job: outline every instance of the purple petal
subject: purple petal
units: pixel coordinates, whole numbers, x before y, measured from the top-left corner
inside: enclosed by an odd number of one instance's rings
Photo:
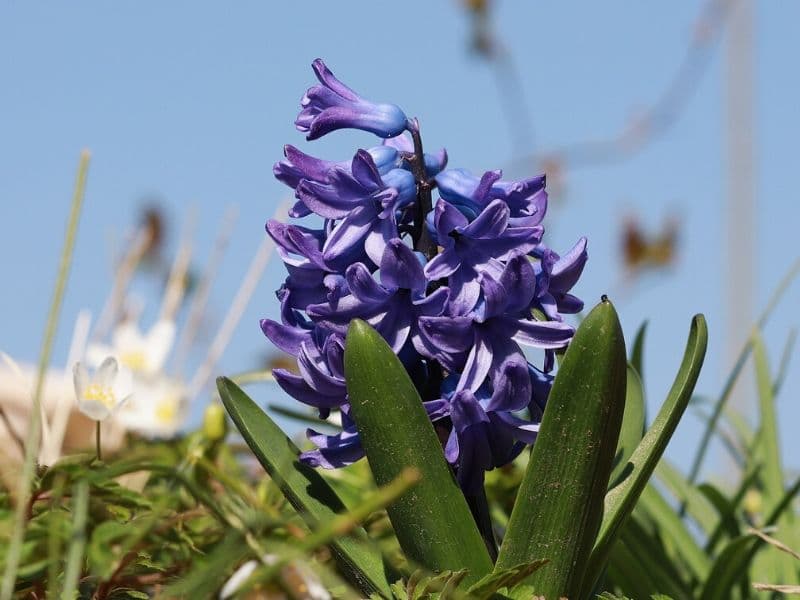
[[[389,241],[386,246],[380,262],[380,276],[382,284],[389,289],[406,289],[419,293],[424,293],[426,286],[426,281],[422,266],[415,252],[398,238],[394,238]]]

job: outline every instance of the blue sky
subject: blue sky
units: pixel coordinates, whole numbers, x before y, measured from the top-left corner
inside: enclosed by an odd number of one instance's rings
[[[57,365],[65,359],[71,324],[81,307],[99,311],[111,282],[111,252],[136,217],[143,196],[162,197],[175,228],[194,209],[197,215],[196,258],[200,265],[207,258],[220,220],[230,204],[237,204],[240,215],[230,250],[212,295],[211,308],[220,319],[263,235],[263,225],[287,192],[270,174],[285,142],[314,154],[341,160],[372,141],[368,135],[339,133],[308,145],[292,125],[302,93],[312,82],[311,60],[322,56],[337,75],[365,96],[396,103],[420,119],[427,148],[447,146],[451,164],[478,171],[510,165],[516,157],[491,70],[467,50],[469,24],[458,2],[377,3],[141,2],[28,3],[0,0],[0,251],[4,293],[0,294],[0,347],[20,360],[35,361],[39,348],[79,152],[88,147],[93,155],[88,191],[56,352]],[[651,319],[645,369],[651,413],[664,397],[680,359],[691,315],[705,312],[711,335],[708,358],[698,392],[715,395],[725,377],[725,219],[724,66],[718,45],[706,73],[674,126],[630,160],[567,171],[565,192],[552,196],[547,235],[553,248],[565,250],[582,234],[589,238],[590,262],[577,291],[590,304],[606,293],[615,301],[629,339],[643,319]],[[495,27],[518,66],[534,132],[532,151],[612,135],[659,96],[681,61],[702,5],[692,2],[655,6],[642,3],[500,3],[494,18]],[[793,242],[800,219],[793,183],[798,166],[800,87],[796,68],[798,3],[760,3],[756,12],[756,156],[758,220],[751,224],[757,268],[749,277],[759,308],[798,254]],[[672,214],[680,217],[681,237],[677,264],[666,274],[649,276],[624,288],[618,242],[624,216],[636,212],[651,230]],[[258,318],[278,315],[273,292],[284,276],[280,263],[272,262],[220,366],[221,373],[247,369],[269,348],[257,325]],[[788,424],[798,422],[800,378],[793,367],[778,403],[787,464],[800,467],[800,445]],[[800,285],[794,285],[766,330],[774,369],[789,328],[796,326]],[[668,453],[684,463],[701,429],[691,418],[681,425]],[[260,386],[252,391],[259,400],[276,401],[280,390]]]

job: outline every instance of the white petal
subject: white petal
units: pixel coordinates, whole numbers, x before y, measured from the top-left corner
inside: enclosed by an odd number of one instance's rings
[[[256,569],[258,565],[257,561],[251,560],[242,565],[230,578],[223,587],[220,593],[220,599],[223,600],[231,597],[236,593],[238,589]]]
[[[114,354],[113,348],[107,345],[99,344],[90,344],[86,350],[86,361],[89,366],[97,369],[104,359],[109,356]]]
[[[79,399],[78,403],[78,407],[81,412],[91,419],[97,421],[102,421],[109,417],[111,413],[109,409],[101,402],[94,400],[85,400]]]
[[[97,370],[93,378],[93,382],[104,388],[112,388],[119,369],[117,359],[112,356],[108,356],[103,361]]]
[[[145,352],[147,356],[149,371],[154,372],[161,370],[172,347],[176,332],[176,327],[174,321],[164,320],[159,320],[151,329],[148,333],[145,342]]]
[[[78,361],[73,367],[73,378],[75,393],[79,403],[83,397],[86,390],[89,384],[89,374],[84,364]]]
[[[134,389],[133,384],[133,375],[131,371],[125,367],[120,366],[112,387],[117,403],[122,404],[126,402],[131,398]]]

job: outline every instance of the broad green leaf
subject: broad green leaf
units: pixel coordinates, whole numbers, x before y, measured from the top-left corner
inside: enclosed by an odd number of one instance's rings
[[[689,402],[704,360],[707,344],[707,330],[704,316],[698,315],[693,319],[683,360],[666,400],[651,426],[630,458],[633,468],[626,478],[606,495],[602,525],[590,558],[583,587],[585,596],[593,588],[603,569],[612,546],[621,527],[633,509],[663,453]]]
[[[412,492],[401,497],[387,509],[398,540],[408,559],[432,571],[468,569],[467,583],[476,581],[492,570],[491,560],[465,500],[444,457],[442,447],[413,384],[399,359],[377,332],[360,319],[350,323],[345,345],[344,362],[347,387],[352,413],[376,483],[382,487],[395,479],[406,467],[414,467],[422,476]]]
[[[297,458],[299,451],[265,412],[237,386],[227,378],[221,377],[217,381],[218,389],[224,405],[248,446],[287,498],[312,529],[327,523],[346,510],[345,506],[323,478],[312,468],[299,462]],[[388,598],[392,595],[380,552],[370,544],[363,528],[356,528],[350,537],[338,537],[331,545],[344,570],[365,593],[376,592]]]
[[[626,376],[626,356],[623,335],[614,306],[605,297],[582,322],[567,350],[553,385],[525,476],[522,482],[495,569],[505,569],[537,559],[548,559],[549,563],[526,580],[525,594],[530,597],[531,592],[550,598],[578,598],[584,569],[602,518],[603,500],[607,487],[624,411]]]
[[[629,464],[628,459],[641,441],[645,426],[645,403],[641,379],[635,369],[629,364],[627,368],[626,398],[623,419],[614,460],[614,467],[610,479],[610,488],[616,485],[628,474]]]

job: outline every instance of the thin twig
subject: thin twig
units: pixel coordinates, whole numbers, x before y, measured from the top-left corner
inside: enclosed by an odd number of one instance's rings
[[[173,365],[176,373],[181,372],[204,315],[210,293],[211,285],[215,278],[232,235],[239,210],[234,206],[230,206],[226,211],[214,244],[212,252],[189,306],[187,319],[176,348]]]
[[[182,233],[179,248],[174,258],[163,298],[159,316],[159,320],[173,320],[182,299],[186,291],[186,282],[192,251],[192,245],[191,240],[196,221],[196,211],[192,210]]]
[[[206,385],[216,364],[230,340],[260,280],[273,252],[275,244],[271,238],[266,237],[253,258],[246,274],[226,315],[220,328],[211,345],[204,361],[190,381],[188,398],[195,398]],[[290,201],[286,200],[280,204],[273,218],[285,213],[288,209]]]

